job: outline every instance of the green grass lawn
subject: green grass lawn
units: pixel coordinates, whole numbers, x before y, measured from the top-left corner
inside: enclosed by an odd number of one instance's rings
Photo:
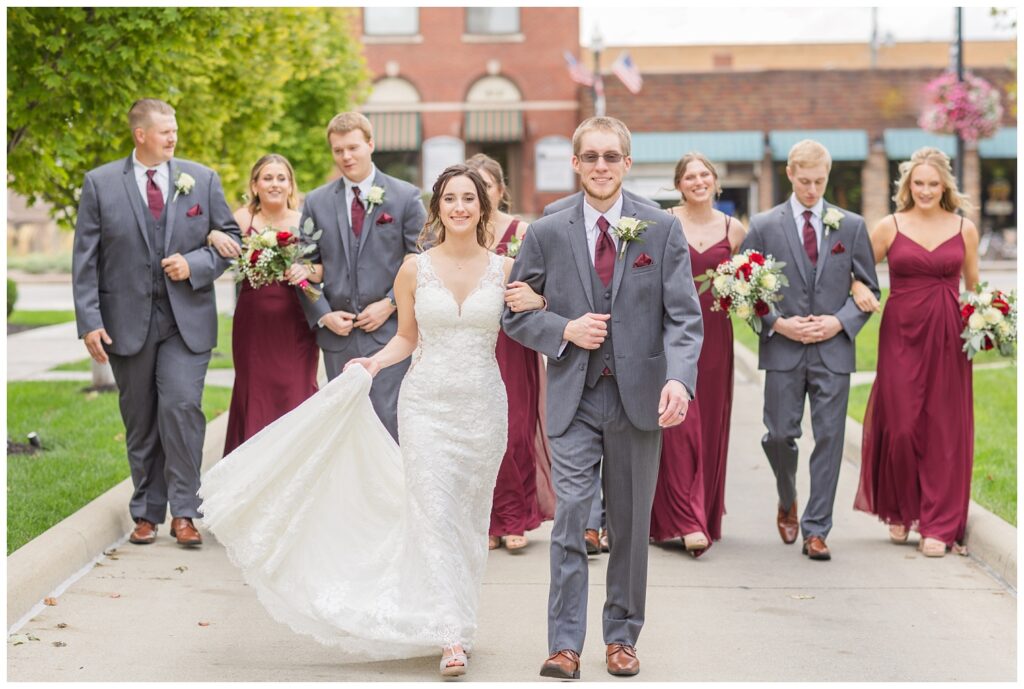
[[[71,514],[128,476],[129,470],[125,452],[124,430],[115,393],[82,393],[83,382],[9,382],[7,386],[7,414],[8,438],[23,443],[28,432],[37,432],[45,450],[34,455],[7,455],[7,549],[8,554]],[[230,401],[230,388],[208,387],[204,390],[203,409],[208,420],[226,411]]]
[[[232,316],[218,314],[218,343],[213,351],[209,367],[211,369],[233,369],[233,363],[231,348]],[[59,371],[91,371],[91,359],[87,357],[80,360],[55,366],[50,370]]]
[[[1011,524],[1016,525],[1017,489],[1017,410],[1016,387],[1017,367],[1005,368],[975,370],[973,374],[975,445],[972,485],[972,498]],[[862,385],[851,388],[849,415],[862,423],[871,385]]]
[[[74,321],[75,317],[74,311],[65,311],[61,310],[49,311],[24,311],[15,309],[7,320],[7,324],[36,327],[40,327]]]

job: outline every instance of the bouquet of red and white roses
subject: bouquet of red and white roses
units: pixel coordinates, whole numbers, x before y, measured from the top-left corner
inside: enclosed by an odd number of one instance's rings
[[[972,291],[966,291],[961,294],[961,315],[964,327],[961,337],[964,341],[963,349],[970,361],[980,352],[996,348],[1002,356],[1013,357],[1017,333],[1016,327],[1017,315],[1015,290],[1008,294],[998,290],[989,290],[987,283],[981,283]]]
[[[757,334],[762,330],[761,317],[775,311],[774,304],[783,298],[779,291],[784,286],[788,286],[788,279],[782,271],[785,263],[754,250],[748,250],[722,262],[714,269],[710,269],[694,279],[701,284],[699,294],[711,289],[715,299],[711,308],[715,311],[725,311],[746,321]]]
[[[316,241],[321,237],[321,231],[313,228],[312,220],[308,218],[300,234],[268,226],[261,231],[242,236],[242,253],[236,260],[234,266],[238,281],[247,280],[253,288],[259,288],[272,283],[284,280],[286,271],[316,249]],[[310,299],[314,301],[321,296],[321,292],[304,279],[299,285]]]

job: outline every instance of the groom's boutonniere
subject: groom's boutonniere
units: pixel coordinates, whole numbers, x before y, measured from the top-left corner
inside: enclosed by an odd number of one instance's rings
[[[176,192],[173,200],[176,200],[179,195],[189,195],[195,184],[195,179],[190,175],[181,171],[176,177],[174,181]]]
[[[827,236],[831,230],[839,230],[840,222],[846,216],[836,208],[828,208],[823,215],[822,221],[825,228],[825,235]]]
[[[374,207],[382,204],[385,199],[385,189],[382,187],[373,185],[365,197],[368,205],[367,211],[371,213]]]
[[[632,241],[644,242],[640,237],[647,227],[655,223],[647,221],[638,220],[634,218],[623,217],[611,230],[615,237],[619,239],[620,243],[619,259],[624,258],[628,243]]]

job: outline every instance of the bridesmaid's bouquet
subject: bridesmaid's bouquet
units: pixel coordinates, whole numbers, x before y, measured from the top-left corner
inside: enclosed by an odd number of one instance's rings
[[[721,262],[716,268],[707,270],[704,275],[698,276],[694,280],[700,283],[699,294],[711,289],[715,299],[710,308],[715,311],[724,311],[746,321],[758,335],[762,329],[761,317],[775,311],[774,304],[782,299],[780,289],[788,284],[788,279],[782,271],[785,264],[755,250],[748,250]]]
[[[1014,290],[1008,294],[998,290],[989,290],[987,283],[981,283],[972,291],[966,291],[961,294],[961,315],[964,327],[961,337],[964,341],[963,349],[970,361],[980,352],[996,348],[1002,356],[1014,357],[1017,334],[1017,323],[1016,295]]]
[[[237,275],[237,281],[247,280],[253,288],[258,288],[283,280],[287,270],[315,250],[322,231],[315,230],[311,218],[307,219],[300,233],[289,230],[279,230],[269,225],[261,231],[248,234],[242,237],[242,253],[236,260],[234,265]],[[299,285],[311,301],[316,301],[323,293],[304,279]]]

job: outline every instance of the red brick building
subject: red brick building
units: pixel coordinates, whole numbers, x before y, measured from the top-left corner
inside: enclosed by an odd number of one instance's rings
[[[379,167],[427,190],[442,168],[482,151],[502,162],[508,178],[515,213],[537,214],[545,204],[575,190],[576,184],[569,162],[571,147],[569,139],[580,118],[577,87],[567,76],[563,52],[579,56],[579,8],[511,7],[369,7],[362,9],[358,31],[374,81],[372,94],[360,109],[374,122],[376,143],[375,161]]]

